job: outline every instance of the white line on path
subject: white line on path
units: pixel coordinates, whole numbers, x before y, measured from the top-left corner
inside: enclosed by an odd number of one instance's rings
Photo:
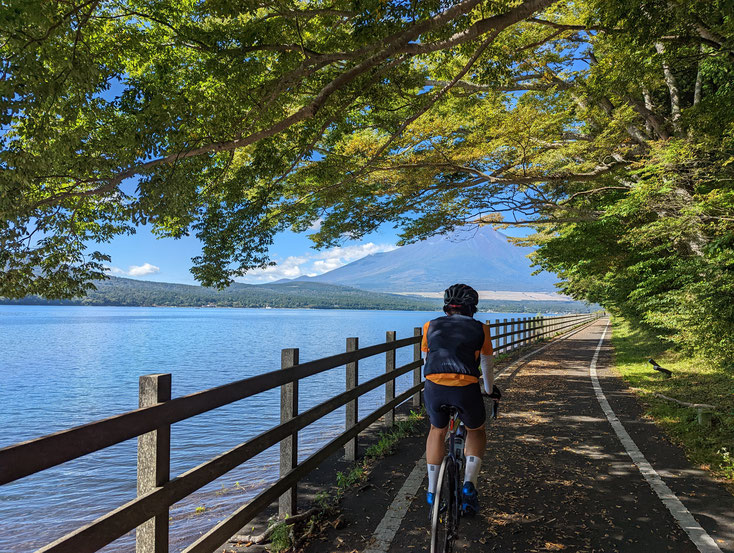
[[[600,350],[610,324],[607,323],[598,344],[590,365],[590,375],[593,387],[601,407],[620,441],[628,454],[652,489],[674,517],[680,526],[688,535],[690,539],[701,553],[722,553],[717,544],[696,521],[692,515],[664,482],[646,459],[629,435],[613,411],[602,390],[597,375],[596,366]]]
[[[385,553],[389,548],[395,535],[400,527],[405,514],[408,508],[411,504],[418,489],[421,485],[426,473],[427,472],[425,455],[418,461],[396,496],[392,503],[388,508],[385,515],[376,529],[374,535],[374,542],[362,553]]]
[[[403,519],[426,475],[426,462],[425,454],[418,461],[391,504],[376,529],[373,536],[374,540],[371,544],[363,553],[387,553],[396,533],[399,529]],[[574,329],[559,338],[554,340],[538,349],[527,354],[495,374],[495,378],[499,378],[503,373],[521,363],[526,359],[567,338],[579,332],[589,325],[586,325],[578,329]]]

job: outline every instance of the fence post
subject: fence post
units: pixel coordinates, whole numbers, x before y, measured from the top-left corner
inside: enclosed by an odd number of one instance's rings
[[[280,477],[282,478],[297,465],[298,457],[298,433],[295,432],[280,442]],[[298,380],[281,385],[281,424],[298,415]],[[297,485],[296,485],[279,497],[279,517],[292,516],[297,509]],[[281,351],[281,370],[288,370],[299,364],[299,348],[288,348]]]
[[[539,342],[542,337],[543,318],[541,317],[536,316],[535,319],[535,324],[533,325],[535,328],[535,332],[534,330],[533,334],[535,337],[535,342]]]
[[[511,351],[517,348],[517,344],[514,344],[515,340],[515,333],[516,329],[515,318],[511,318],[510,321],[510,337],[509,335],[510,341],[510,351]]]
[[[539,340],[541,340],[544,338],[545,334],[544,329],[545,331],[545,320],[544,316],[539,316],[539,331],[538,329]]]
[[[520,346],[522,347],[526,345],[527,339],[527,330],[528,326],[527,322],[528,320],[527,316],[522,318],[521,327],[521,341]]]
[[[528,333],[527,335],[528,337],[527,342],[530,346],[533,342],[533,338],[535,335],[535,317],[528,317]]]
[[[520,348],[524,347],[525,343],[525,333],[526,325],[525,320],[526,322],[526,317],[523,317],[519,319],[519,330],[520,332],[519,337],[520,341],[519,346]]]
[[[529,334],[528,339],[529,337],[528,343],[532,345],[535,341],[536,328],[535,330],[536,322],[536,317],[530,317],[529,320]]]
[[[421,358],[421,342],[419,341],[413,346],[413,360],[418,362]],[[421,381],[421,367],[419,366],[413,370],[413,386],[417,386]],[[421,407],[421,394],[419,390],[413,395],[412,404],[415,407]],[[414,336],[418,337],[422,337],[422,327],[414,327]]]
[[[504,334],[504,336],[502,344],[502,352],[505,353],[507,352],[507,346],[508,340],[507,333],[508,329],[507,318],[506,318],[504,319],[503,320],[503,330],[502,334]]]
[[[394,348],[387,351],[386,355],[385,370],[387,374],[394,371],[396,363],[396,351]],[[385,385],[385,403],[392,401],[395,397],[395,379],[389,379]],[[392,408],[385,415],[385,426],[389,428],[394,425],[395,410]],[[396,338],[396,331],[386,331],[386,343],[395,342]]]
[[[492,337],[492,323],[489,322],[489,318],[485,323],[489,328],[490,341],[492,348],[493,353],[497,353],[499,349],[500,339],[498,338]],[[496,327],[495,333],[494,331],[495,336],[499,336],[499,321],[495,320]],[[496,346],[495,344],[496,341]]]
[[[531,345],[534,343],[535,329],[535,317],[529,317],[528,320],[528,344]]]
[[[170,473],[170,425],[166,425],[138,437],[137,466],[137,495],[140,496],[169,481]],[[168,509],[163,513],[159,514],[137,527],[135,553],[168,553],[169,518]],[[148,407],[171,400],[171,373],[146,375],[139,378],[139,407]]]
[[[345,431],[350,429],[358,422],[358,398],[347,403],[346,409]],[[354,389],[358,384],[358,361],[354,361],[346,364],[346,391]],[[345,459],[352,462],[356,460],[358,445],[358,437],[356,436],[345,444]],[[352,352],[358,349],[358,337],[346,338],[346,352]]]

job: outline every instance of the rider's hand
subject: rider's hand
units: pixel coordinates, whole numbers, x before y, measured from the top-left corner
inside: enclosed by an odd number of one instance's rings
[[[484,390],[482,390],[482,396],[484,396],[493,399],[498,400],[501,398],[502,394],[499,388],[495,385],[493,385],[493,389],[491,393],[488,393]]]
[[[495,419],[498,417],[498,412],[500,399],[502,395],[500,389],[495,385],[493,385],[492,393],[489,394],[483,393],[483,395],[491,399],[492,399],[491,408],[490,418]]]

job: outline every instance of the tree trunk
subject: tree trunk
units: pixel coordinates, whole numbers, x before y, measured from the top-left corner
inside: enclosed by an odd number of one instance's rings
[[[680,109],[680,98],[676,80],[667,61],[664,58],[662,63],[665,81],[668,87],[671,101],[671,113],[673,125],[676,131],[679,131]],[[664,55],[665,51],[665,47],[662,43],[658,42],[655,45],[657,51],[660,55]]]
[[[703,59],[699,60],[694,90],[694,94],[693,105],[697,105],[701,101],[702,87],[702,80],[701,63]],[[703,55],[705,50],[702,44],[700,50]]]
[[[652,112],[654,108],[649,90],[645,87],[643,87],[642,92],[643,92],[644,104],[646,111]],[[651,122],[646,119],[646,123],[645,124],[648,135],[652,135],[653,130]]]
[[[667,140],[670,136],[665,127],[664,121],[649,108],[652,107],[652,102],[647,100],[650,98],[647,92],[644,104],[637,99],[631,96],[628,97],[628,102],[635,110],[645,120],[646,128],[652,130],[663,140]],[[648,132],[652,137],[652,132],[648,131]]]

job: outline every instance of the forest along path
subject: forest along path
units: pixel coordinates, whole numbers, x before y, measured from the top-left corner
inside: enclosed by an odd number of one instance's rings
[[[457,550],[516,552],[566,551],[571,552],[734,552],[734,498],[703,472],[692,468],[679,448],[671,444],[654,424],[641,418],[640,406],[621,378],[609,368],[611,359],[610,331],[604,318],[504,372],[498,381],[504,392],[499,419],[488,426],[489,449],[485,457],[479,483],[481,513],[476,517],[462,519]],[[428,550],[428,512],[425,503],[425,476],[389,545],[373,538],[365,544],[351,543],[361,551],[419,552]],[[619,420],[631,439],[620,440],[603,408],[590,376],[593,365],[612,420]],[[642,466],[652,484],[645,479],[633,458]]]

